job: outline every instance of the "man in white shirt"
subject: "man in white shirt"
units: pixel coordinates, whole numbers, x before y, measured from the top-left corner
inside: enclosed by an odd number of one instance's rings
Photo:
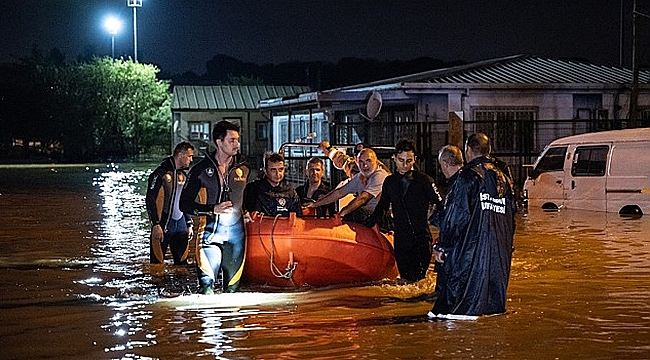
[[[338,200],[351,193],[356,194],[355,198],[340,210],[338,214],[346,221],[362,222],[373,212],[381,194],[382,187],[384,180],[389,174],[386,170],[379,166],[379,162],[375,152],[369,148],[363,148],[357,155],[355,160],[360,172],[352,177],[346,184],[332,191],[319,200],[313,203],[309,203],[306,207],[318,207]]]

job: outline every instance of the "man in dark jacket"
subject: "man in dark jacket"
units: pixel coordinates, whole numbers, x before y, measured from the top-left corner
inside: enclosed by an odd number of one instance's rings
[[[430,219],[431,224],[437,227],[439,231],[447,233],[450,231],[449,224],[445,219],[446,214],[445,210],[454,198],[454,185],[464,164],[462,152],[459,148],[453,145],[446,145],[439,150],[438,157],[438,162],[442,172],[447,179],[447,191],[444,200],[444,206],[437,208]],[[440,248],[438,243],[434,243],[434,252],[435,257],[434,270],[437,274],[436,279],[436,285],[435,290],[436,294],[440,294],[442,288],[446,282],[446,275],[444,267],[444,253],[435,250]]]
[[[298,216],[302,216],[302,211],[300,199],[294,188],[284,179],[284,157],[277,153],[269,153],[265,155],[264,164],[264,177],[248,184],[245,189],[244,194],[244,209],[248,212],[255,218],[254,212],[269,216],[289,216],[289,213],[294,212]]]
[[[330,183],[323,179],[324,171],[324,163],[319,157],[314,157],[309,159],[306,166],[307,181],[302,185],[295,189],[300,198],[303,205],[316,201],[323,197],[332,190],[331,189]],[[316,208],[316,216],[321,217],[334,216],[335,212],[335,203],[330,203]]]
[[[220,271],[223,275],[223,286],[225,292],[234,292],[238,290],[243,270],[245,253],[245,238],[244,219],[242,207],[243,193],[249,173],[249,168],[239,154],[239,126],[227,121],[221,121],[214,125],[212,135],[216,151],[206,155],[202,160],[191,168],[186,185],[181,195],[180,207],[183,212],[199,216],[196,238],[196,253],[199,283],[199,291],[203,294],[214,294]]]
[[[415,161],[415,144],[409,140],[401,140],[396,144],[393,158],[395,162],[397,171],[386,178],[383,183],[380,200],[365,225],[375,225],[391,208],[394,219],[394,246],[396,262],[401,278],[407,281],[412,282],[424,279],[431,260],[431,248],[432,238],[427,220],[430,204],[438,208],[442,207],[442,201],[434,182],[428,175],[414,169]]]
[[[179,207],[180,196],[186,180],[185,169],[189,168],[194,152],[194,148],[189,142],[182,142],[176,145],[172,156],[165,158],[161,163],[149,176],[146,197],[146,209],[151,225],[150,250],[150,263],[156,264],[164,263],[164,256],[169,246],[175,265],[187,264],[189,239],[192,233],[192,217],[188,214],[183,214]]]
[[[443,225],[440,229],[439,240],[434,250],[437,258],[442,259],[446,280],[441,286],[439,295],[432,309],[428,314],[429,318],[459,319],[473,319],[481,315],[497,314],[505,312],[506,293],[510,271],[514,231],[514,217],[515,207],[510,180],[493,162],[489,156],[490,144],[488,137],[484,134],[478,133],[468,137],[465,149],[467,163],[460,172],[454,184],[444,211]]]

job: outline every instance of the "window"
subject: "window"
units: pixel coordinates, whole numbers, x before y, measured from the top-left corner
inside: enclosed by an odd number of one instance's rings
[[[268,140],[269,133],[269,129],[268,122],[267,122],[260,121],[256,122],[256,141],[263,141]]]
[[[317,144],[322,140],[329,138],[328,123],[323,112],[304,113],[297,112],[290,115],[286,113],[281,115],[277,114],[273,114],[273,129],[270,135],[272,138],[272,148],[278,150],[282,144],[289,142],[304,142]],[[315,147],[312,149],[294,147],[292,150],[292,156],[300,156],[295,152],[310,154],[317,152]]]
[[[509,152],[526,151],[532,143],[532,122],[538,118],[538,108],[534,107],[480,107],[472,109],[474,120],[477,122],[476,127],[476,132],[482,132],[489,136],[492,140],[493,152]]]
[[[188,122],[189,130],[189,140],[196,141],[210,141],[210,122]]]
[[[609,146],[588,146],[586,147],[577,147],[575,153],[572,168],[572,176],[604,176],[605,172],[607,156],[609,150]]]
[[[566,153],[567,147],[557,147],[555,148],[549,148],[542,157],[537,164],[533,172],[532,177],[534,179],[538,177],[541,173],[553,171],[562,171],[564,166],[564,160]]]

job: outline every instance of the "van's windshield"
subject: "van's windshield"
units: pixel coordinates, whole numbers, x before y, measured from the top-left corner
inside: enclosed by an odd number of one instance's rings
[[[563,171],[565,155],[566,155],[567,147],[555,147],[547,149],[547,150],[537,164],[533,171],[531,175],[531,179],[536,179],[541,173],[553,171]]]

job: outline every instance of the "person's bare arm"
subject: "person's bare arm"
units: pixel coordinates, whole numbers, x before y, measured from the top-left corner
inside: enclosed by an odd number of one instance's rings
[[[339,211],[339,215],[342,217],[358,209],[364,205],[369,201],[375,197],[367,192],[363,191],[351,201],[345,207]]]
[[[342,187],[334,190],[330,192],[326,195],[320,199],[315,202],[309,203],[305,206],[308,207],[316,207],[331,203],[338,200],[347,194],[346,190]]]

